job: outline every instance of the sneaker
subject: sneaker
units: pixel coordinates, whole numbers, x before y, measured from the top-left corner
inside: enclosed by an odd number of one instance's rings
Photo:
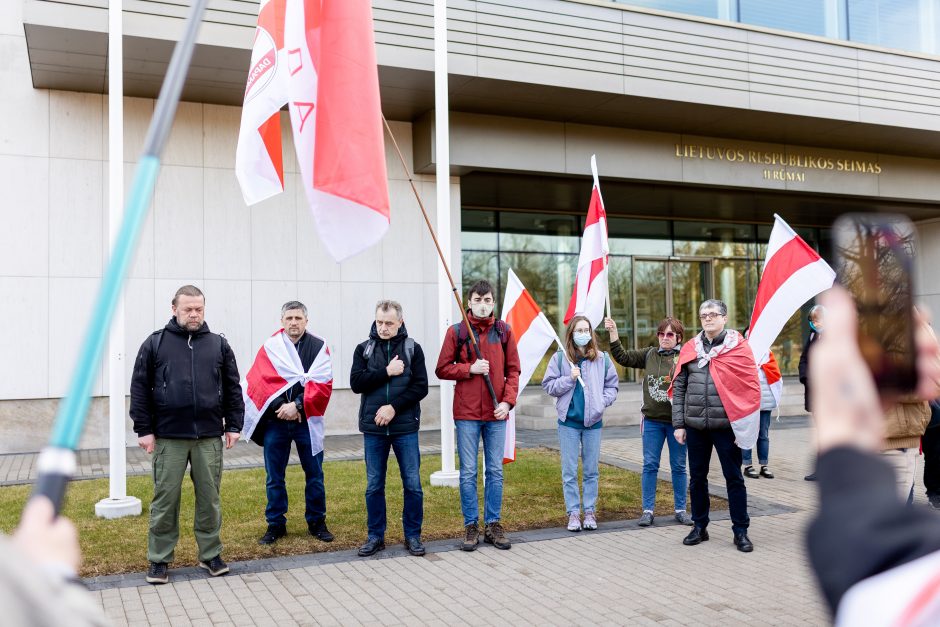
[[[275,543],[280,538],[286,536],[286,528],[281,526],[269,525],[265,533],[258,541],[258,545],[270,545]]]
[[[328,529],[324,520],[308,523],[308,529],[310,534],[322,541],[328,543],[334,541],[334,536]]]
[[[638,521],[638,525],[642,527],[648,527],[652,525],[654,521],[654,517],[653,512],[644,510]]]
[[[675,512],[675,520],[682,525],[691,526],[694,524],[692,518],[688,512],[684,510],[680,510]]]
[[[760,475],[757,470],[756,471],[752,465],[749,465],[744,468],[743,475],[747,477],[756,479],[760,477]]]
[[[479,542],[479,538],[480,532],[478,524],[475,522],[465,526],[465,538],[460,547],[462,551],[473,551],[477,549]]]
[[[146,581],[151,584],[164,584],[168,583],[168,563],[163,563],[151,562],[146,577]]]
[[[485,525],[484,534],[484,542],[491,544],[497,549],[506,550],[511,548],[511,544],[507,537],[505,536],[504,531],[499,521],[497,521],[492,523]]]
[[[385,545],[384,540],[381,538],[371,536],[367,538],[365,543],[359,547],[357,552],[360,557],[368,557],[386,548]]]
[[[208,571],[211,576],[215,577],[223,575],[229,572],[229,566],[223,561],[219,555],[207,562],[201,561],[199,563],[199,567]]]
[[[405,546],[408,552],[413,556],[422,556],[426,554],[426,549],[419,537],[413,537],[405,539]]]
[[[597,523],[596,518],[594,512],[586,512],[584,519],[583,528],[586,530],[597,530]]]
[[[764,465],[765,466],[761,466],[760,476],[769,479],[774,479],[775,475],[769,470],[768,466]]]
[[[581,521],[579,512],[571,512],[568,516],[567,530],[571,532],[580,532],[582,528],[581,525]]]

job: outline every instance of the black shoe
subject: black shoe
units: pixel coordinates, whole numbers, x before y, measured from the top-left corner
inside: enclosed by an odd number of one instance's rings
[[[316,522],[308,523],[309,534],[324,542],[331,542],[334,540],[334,536],[328,529],[324,520]]]
[[[743,473],[744,476],[755,479],[759,478],[760,476],[758,472],[752,465],[749,465],[744,468]]]
[[[745,531],[734,535],[734,543],[739,551],[744,552],[752,552],[754,547],[752,542],[749,539]]]
[[[775,475],[769,470],[768,466],[764,465],[765,466],[761,466],[760,476],[769,479],[774,479]]]
[[[426,549],[419,537],[413,537],[405,539],[405,546],[409,553],[414,556],[422,556],[426,554]]]
[[[804,480],[807,481],[816,481],[817,477],[815,472],[811,473],[811,474],[804,476]]]
[[[936,510],[940,509],[940,494],[928,494],[928,503],[930,507]]]
[[[273,544],[280,538],[284,537],[286,534],[286,527],[280,526],[269,525],[265,533],[258,541],[258,545],[268,545]]]
[[[148,583],[155,584],[164,584],[168,583],[168,567],[167,563],[161,563],[151,562],[147,573],[146,580]]]
[[[707,530],[696,526],[683,540],[683,544],[689,546],[696,545],[709,540],[709,536]]]
[[[370,536],[363,545],[360,546],[357,553],[361,557],[367,557],[373,555],[379,551],[386,549],[384,539]]]
[[[215,577],[223,575],[229,572],[229,566],[223,561],[219,555],[207,562],[199,561],[199,567],[208,571],[211,576]]]

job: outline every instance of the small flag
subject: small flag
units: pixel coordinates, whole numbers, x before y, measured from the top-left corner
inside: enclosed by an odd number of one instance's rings
[[[608,271],[607,267],[609,251],[607,221],[606,213],[600,191],[595,155],[591,156],[591,165],[594,182],[581,247],[573,293],[564,319],[565,325],[576,315],[585,315],[590,321],[595,328],[602,322],[608,290]]]

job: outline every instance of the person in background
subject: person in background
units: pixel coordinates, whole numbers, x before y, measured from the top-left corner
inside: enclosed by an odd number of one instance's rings
[[[774,355],[771,350],[768,361],[758,367],[758,376],[761,388],[760,422],[758,438],[756,446],[760,471],[756,470],[752,464],[752,449],[746,449],[742,451],[743,462],[745,466],[743,473],[747,478],[757,478],[762,477],[771,479],[775,477],[769,468],[769,432],[772,412],[778,405],[778,397],[779,391],[775,392],[771,385],[781,382],[781,374]]]
[[[812,413],[811,396],[811,385],[809,375],[809,358],[813,345],[819,338],[823,329],[825,314],[825,308],[821,305],[816,305],[811,308],[807,317],[810,328],[810,332],[803,347],[798,367],[799,380],[804,386],[804,406],[806,411]],[[815,472],[813,472],[803,478],[807,481],[815,481],[816,477]]]
[[[670,316],[660,321],[657,330],[658,345],[640,350],[625,350],[621,344],[615,322],[609,318],[605,318],[605,326],[610,336],[611,357],[623,366],[645,370],[641,412],[641,428],[643,455],[643,467],[641,479],[642,501],[642,513],[638,523],[641,527],[651,526],[654,521],[654,509],[659,468],[664,444],[668,444],[673,491],[675,518],[681,524],[692,525],[692,518],[686,510],[688,479],[686,466],[687,458],[687,446],[676,441],[672,421],[672,404],[667,394],[671,381],[671,374],[678,356],[684,336],[684,327],[681,322]]]
[[[588,318],[578,314],[570,320],[566,330],[564,351],[558,351],[550,360],[542,384],[543,389],[556,399],[559,443],[562,461],[562,483],[569,531],[577,532],[582,529],[581,513],[583,492],[583,529],[597,530],[596,506],[598,494],[600,445],[603,413],[616,399],[619,389],[618,374],[608,355],[598,349],[597,339]],[[583,491],[578,489],[578,463],[581,458]]]

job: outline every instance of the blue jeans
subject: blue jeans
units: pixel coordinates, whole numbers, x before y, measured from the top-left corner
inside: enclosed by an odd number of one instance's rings
[[[674,500],[675,511],[685,510],[688,484],[686,465],[687,447],[674,439],[674,428],[671,423],[648,419],[644,416],[642,426],[643,467],[641,479],[642,499],[642,510],[654,512],[659,466],[664,443],[668,445]]]
[[[756,446],[759,464],[763,466],[768,465],[769,449],[769,432],[772,410],[760,410],[760,421],[759,432]],[[742,451],[743,459],[744,466],[752,465],[752,449],[747,449]]]
[[[563,492],[567,514],[580,513],[582,500],[578,484],[578,462],[580,457],[582,461],[583,509],[585,513],[595,511],[598,493],[599,467],[599,458],[602,429],[588,429],[574,428],[559,424],[558,430],[561,458]]]
[[[292,442],[296,445],[298,455],[306,478],[305,495],[306,506],[305,517],[308,524],[318,523],[326,519],[326,507],[324,477],[322,467],[323,451],[314,456],[312,452],[309,430],[306,420],[301,422],[269,419],[264,437],[264,459],[267,478],[266,482],[267,504],[265,515],[269,526],[285,526],[288,501],[285,478]]]
[[[691,514],[695,526],[702,529],[706,528],[709,522],[709,513],[710,503],[707,480],[713,447],[717,453],[726,484],[733,532],[736,534],[746,532],[749,526],[746,488],[741,468],[742,458],[741,449],[734,443],[735,438],[731,427],[725,429],[699,430],[690,428],[686,429],[690,477]]]
[[[403,505],[402,522],[405,538],[420,537],[423,519],[423,495],[420,476],[420,457],[418,432],[398,435],[384,435],[363,433],[367,481],[365,495],[369,537],[384,538],[387,524],[386,513],[385,487],[388,461],[390,449],[394,451],[399,466],[403,487]]]
[[[503,485],[503,475],[502,468],[505,440],[506,421],[455,420],[458,452],[460,463],[460,488],[461,506],[465,526],[479,522],[479,511],[477,485],[479,443],[482,436],[485,461],[484,514],[484,523],[488,524],[500,521]]]

